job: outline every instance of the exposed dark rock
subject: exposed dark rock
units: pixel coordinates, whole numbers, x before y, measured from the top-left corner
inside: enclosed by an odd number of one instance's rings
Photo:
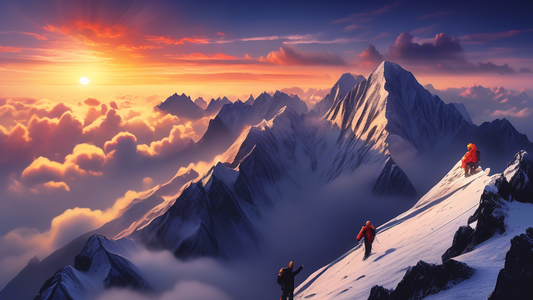
[[[114,236],[127,228],[135,221],[141,217],[152,208],[164,201],[163,198],[153,195],[143,200],[134,200],[122,215],[118,218],[93,231],[84,234],[75,239],[63,247],[55,251],[50,255],[39,262],[36,258],[32,259],[28,265],[14,278],[10,281],[0,293],[0,300],[32,300],[42,287],[45,281],[54,277],[58,270],[67,265],[75,265],[75,256],[80,253],[89,238],[95,234],[106,236]]]
[[[389,195],[411,197],[416,197],[416,191],[414,187],[405,173],[396,164],[393,159],[389,157],[386,162],[384,167],[373,188],[373,194],[380,195]]]
[[[129,256],[129,251],[135,250],[135,244],[130,240],[125,239],[115,240],[109,240],[102,236],[92,235],[87,242],[80,253],[75,259],[75,267],[68,265],[62,268],[46,281],[39,291],[38,295],[33,299],[43,300],[83,299],[83,298],[98,291],[93,283],[101,282],[104,288],[111,288],[115,287],[122,288],[128,287],[140,291],[152,291],[152,289],[144,279],[139,274],[139,270],[122,255]]]
[[[527,152],[522,150],[516,154],[513,161],[508,164],[508,167],[504,173],[506,178],[514,189],[512,195],[514,199],[520,202],[525,203],[533,203],[533,159],[529,156]]]
[[[442,262],[444,263],[450,259],[459,255],[463,253],[470,241],[470,237],[474,231],[474,229],[468,225],[466,226],[461,226],[456,232],[454,236],[452,246],[448,249],[446,251],[442,256]]]
[[[152,289],[148,283],[139,275],[136,267],[123,257],[113,254],[109,255],[114,257],[111,263],[111,268],[109,272],[103,282],[105,288],[114,288],[112,287],[124,288],[128,287],[140,291],[151,291]]]
[[[451,259],[442,265],[429,264],[419,260],[416,266],[409,268],[403,278],[394,290],[390,294],[387,298],[387,290],[379,286],[374,286],[371,291],[370,299],[392,299],[396,300],[421,299],[429,295],[438,293],[442,290],[446,290],[473,276],[474,270],[465,264]],[[371,298],[373,297],[381,297],[379,298]]]
[[[491,295],[489,296],[489,300],[512,299],[516,300],[527,299],[531,299],[533,294],[533,228],[526,229],[526,234],[522,234],[514,237],[511,241],[511,247],[506,256],[504,269],[500,270],[495,288]]]
[[[391,291],[386,289],[385,288],[381,286],[376,285],[372,287],[368,300],[387,300],[392,299],[391,296]]]
[[[498,194],[492,191],[485,189],[481,197],[481,200],[479,206],[474,215],[469,218],[468,222],[470,223],[477,220],[477,224],[476,228],[470,237],[470,240],[466,248],[465,252],[471,251],[474,247],[487,240],[497,232],[501,234],[505,232],[504,220],[505,216],[503,209],[505,200],[501,198]]]

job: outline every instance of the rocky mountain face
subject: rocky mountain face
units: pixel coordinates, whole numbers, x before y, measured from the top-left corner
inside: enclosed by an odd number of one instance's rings
[[[160,104],[156,106],[156,109],[169,113],[176,116],[180,118],[184,118],[194,120],[199,119],[205,116],[206,112],[193,102],[190,97],[185,95],[186,94],[179,95],[175,93]]]
[[[74,267],[69,265],[63,267],[51,278],[46,281],[35,298],[36,300],[69,299],[83,299],[88,295],[94,294],[103,289],[116,287],[121,288],[129,288],[142,291],[150,291],[151,288],[142,277],[137,269],[126,257],[129,257],[131,252],[136,251],[136,247],[133,241],[125,239],[113,241],[101,236],[94,235],[87,242],[79,255],[76,256]]]
[[[323,292],[340,291],[331,299],[366,295],[363,286],[368,286],[368,279],[355,285],[347,277],[362,281],[363,277],[386,283],[386,285],[375,285],[370,289],[368,299],[420,299],[434,295],[430,299],[451,299],[460,296],[467,299],[529,299],[531,295],[530,284],[533,272],[532,257],[533,231],[530,227],[525,233],[511,239],[511,248],[505,255],[506,247],[500,247],[509,232],[521,231],[524,225],[530,226],[533,208],[528,197],[533,188],[527,184],[533,163],[526,151],[519,151],[503,173],[487,177],[488,172],[478,169],[477,174],[465,178],[458,164],[410,210],[378,228],[378,236],[389,249],[385,251],[378,250],[377,257],[370,262],[372,256],[362,265],[355,261],[352,253],[361,248],[357,247],[316,273],[299,287],[297,299],[313,298]],[[401,279],[396,275],[407,262],[426,256],[414,266],[409,266]],[[452,238],[453,223],[462,218],[468,225],[459,227]],[[499,263],[505,256],[505,267],[497,274],[492,271]],[[477,196],[479,202],[470,208],[459,202],[470,201]],[[442,239],[448,239],[453,245],[444,251]],[[427,234],[420,233],[420,226],[431,226]],[[440,251],[445,252],[441,255],[442,264],[430,263],[436,260]],[[481,272],[476,280],[470,284],[470,279],[475,272]],[[382,265],[388,266],[387,273],[376,270]],[[496,287],[485,284],[495,281],[497,275]],[[473,214],[467,218],[465,214],[475,208]],[[439,230],[439,237],[430,237]],[[400,253],[396,252],[403,248],[409,248]],[[415,218],[416,224],[409,223]],[[359,276],[364,271],[366,276]],[[396,288],[389,287],[394,283]]]
[[[394,63],[384,62],[366,79],[345,74],[310,115],[306,104],[297,97],[278,92],[271,96],[265,92],[252,101],[227,103],[211,121],[207,131],[199,142],[184,150],[194,154],[227,142],[221,161],[199,179],[180,189],[176,198],[155,206],[118,234],[115,238],[129,238],[151,249],[169,249],[177,258],[186,259],[204,256],[233,259],[261,249],[265,225],[262,220],[282,201],[302,202],[302,194],[309,194],[345,175],[363,172],[360,180],[372,195],[414,197],[416,192],[409,175],[403,171],[391,148],[392,137],[398,137],[410,145],[420,157],[430,156],[439,150],[435,146],[444,142],[456,147],[472,140],[481,145],[484,153],[503,151],[508,152],[521,147],[531,147],[531,143],[504,120],[475,126],[452,104],[446,104],[423,88],[410,73]],[[480,177],[487,179],[488,170],[464,181],[458,166],[427,194],[408,212],[399,216],[380,230],[405,234],[416,243],[411,233],[420,230],[417,237],[438,226],[455,226],[448,234],[450,243],[457,224],[450,216],[437,213],[446,209],[443,205],[457,206],[455,213],[468,207],[448,201],[459,196],[454,192],[467,190],[478,199],[485,194],[487,208],[478,210],[476,219],[478,228],[491,228],[489,236],[499,231],[500,213],[509,197],[524,199],[530,188],[530,158],[523,152],[516,163],[511,164],[494,188],[483,189]],[[116,247],[128,248],[124,239],[113,241],[90,238],[73,267],[64,267],[42,287],[39,299],[58,299],[64,296],[76,299],[75,292],[90,293],[88,282],[98,282],[97,289],[129,283],[131,288],[149,289],[123,251],[118,251]],[[443,265],[427,263],[419,268],[423,271],[446,277],[455,272],[456,261],[449,259],[486,241],[485,230],[464,230],[457,234],[456,249],[449,252]],[[174,95],[160,105],[159,109],[170,111],[176,107],[189,107],[190,97]],[[300,289],[301,297],[320,294],[321,275],[317,275]],[[468,276],[464,274],[433,285],[420,282],[423,289],[434,291]],[[445,161],[435,160],[420,171],[422,176],[431,173],[431,168],[449,168]],[[440,258],[450,244],[439,241],[432,249],[438,249],[439,253],[428,252],[431,258]],[[390,281],[395,281],[410,264],[393,264],[395,272]],[[401,254],[403,249],[399,246],[389,249],[378,258],[388,262],[390,253]],[[337,272],[326,280],[328,284],[341,285]],[[427,223],[424,228],[414,228],[414,216]],[[424,246],[409,250],[410,255],[423,255]],[[324,269],[321,273],[347,262],[341,259]],[[61,282],[69,282],[70,290],[62,290]],[[343,291],[338,297],[361,294]],[[378,294],[389,295],[383,288]],[[176,157],[186,156],[181,151]],[[374,272],[382,271],[377,265]],[[403,254],[409,262],[411,256]]]
[[[511,248],[507,253],[505,259],[505,266],[499,273],[494,291],[490,295],[489,300],[497,300],[510,299],[523,300],[530,299],[533,292],[533,285],[530,284],[533,282],[533,228],[529,226],[524,233],[514,237],[511,241]]]

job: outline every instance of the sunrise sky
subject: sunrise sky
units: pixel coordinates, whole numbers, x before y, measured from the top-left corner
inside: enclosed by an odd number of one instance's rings
[[[176,152],[201,138],[213,116],[190,120],[154,111],[153,107],[174,93],[190,95],[193,100],[201,96],[208,102],[212,97],[227,96],[231,101],[278,90],[299,95],[310,108],[324,96],[344,72],[366,76],[384,60],[396,62],[409,71],[432,93],[440,96],[445,103],[463,102],[476,125],[498,118],[508,118],[519,132],[533,138],[533,7],[532,1],[329,1],[26,1],[0,1],[0,198],[0,282],[0,289],[35,255],[43,257],[80,234],[93,229],[114,218],[123,207],[143,191],[160,183],[151,178],[119,184],[114,181],[131,165],[139,165]],[[212,162],[193,165],[199,172]],[[88,78],[89,84],[80,84],[81,77]]]

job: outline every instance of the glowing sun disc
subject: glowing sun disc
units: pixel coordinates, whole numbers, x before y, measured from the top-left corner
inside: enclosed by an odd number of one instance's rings
[[[81,77],[79,81],[81,84],[86,85],[89,83],[89,79],[86,77]]]

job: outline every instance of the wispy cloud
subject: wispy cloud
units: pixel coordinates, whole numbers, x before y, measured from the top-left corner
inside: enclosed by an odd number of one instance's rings
[[[284,46],[280,47],[280,51],[273,51],[268,54],[266,58],[262,57],[258,60],[264,62],[268,62],[281,65],[346,65],[346,63],[339,55],[328,52],[326,53],[319,53],[301,52],[290,46]]]
[[[372,20],[371,17],[372,17],[383,14],[389,12],[399,5],[398,1],[393,3],[394,4],[387,5],[380,8],[376,10],[372,11],[356,13],[344,18],[338,19],[333,21],[333,23],[355,22],[359,22],[362,19],[366,18],[366,20]]]
[[[432,33],[435,28],[438,24],[439,23],[437,23],[424,27],[418,28],[409,32],[412,34],[415,35],[426,35]]]
[[[35,33],[28,32],[16,31],[10,31],[6,32],[0,32],[2,34],[21,34],[35,37],[38,40],[47,40],[47,38],[39,34]]]
[[[454,12],[450,11],[442,11],[440,12],[436,12],[438,13],[424,15],[414,19],[415,20],[421,20],[430,18],[434,18],[446,15],[452,14]]]
[[[150,41],[157,43],[163,43],[169,45],[183,45],[185,42],[195,44],[209,44],[210,40],[204,37],[184,37],[179,39],[175,39],[170,37],[161,36],[157,36],[147,35],[146,38],[149,42]]]
[[[21,52],[21,48],[13,47],[6,47],[0,46],[0,53],[3,52]]]
[[[533,31],[533,29],[529,29],[527,30],[512,30],[503,32],[493,33],[482,33],[460,36],[459,38],[462,44],[482,44],[499,39],[504,38],[508,38],[525,32],[529,32]]]

